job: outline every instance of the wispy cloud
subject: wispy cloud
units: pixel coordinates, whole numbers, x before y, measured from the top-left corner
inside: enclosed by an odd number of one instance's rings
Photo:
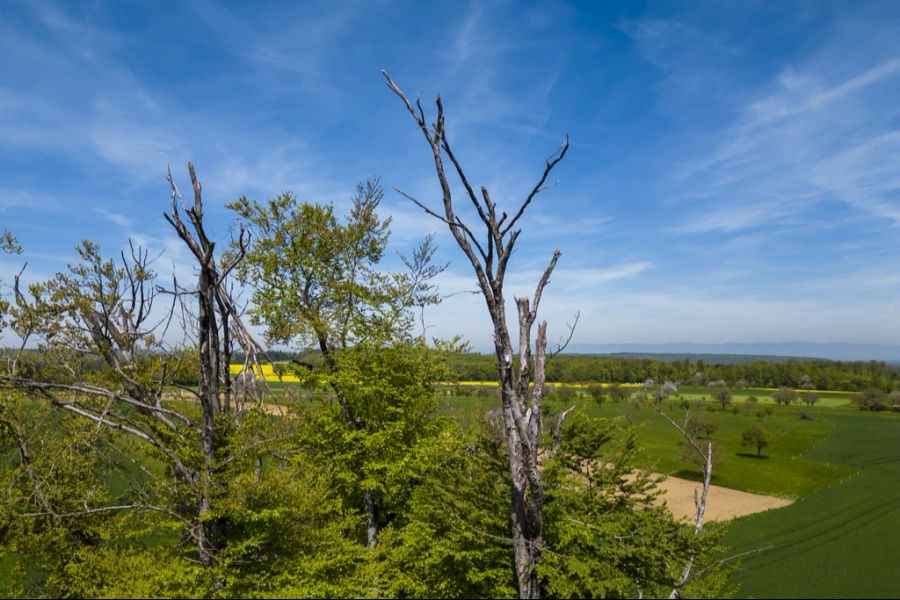
[[[681,200],[690,211],[690,216],[671,230],[677,233],[696,233],[708,231],[733,232],[757,226],[794,220],[814,210],[821,202],[835,200],[845,202],[874,216],[900,222],[900,207],[890,197],[900,189],[900,152],[900,131],[890,115],[880,110],[884,94],[900,91],[900,58],[889,57],[867,67],[852,76],[830,82],[823,73],[792,68],[781,73],[772,91],[749,104],[738,119],[720,134],[723,139],[711,156],[685,166],[680,184],[693,191]]]
[[[123,229],[130,232],[134,227],[135,222],[133,218],[128,217],[120,213],[112,212],[102,208],[97,207],[94,210],[97,214],[122,228]]]

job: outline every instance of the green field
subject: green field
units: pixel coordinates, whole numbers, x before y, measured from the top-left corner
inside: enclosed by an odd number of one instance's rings
[[[735,578],[744,597],[897,597],[900,592],[900,571],[897,567],[897,558],[900,554],[900,418],[894,415],[877,415],[846,410],[830,410],[822,416],[834,425],[834,431],[805,455],[806,459],[851,469],[854,474],[826,488],[808,493],[792,506],[735,520],[724,539],[733,555],[765,548],[762,552],[744,557]]]
[[[737,489],[794,499],[847,477],[853,472],[849,467],[806,458],[807,451],[832,433],[834,426],[830,419],[822,417],[827,407],[771,406],[772,412],[761,421],[756,415],[762,409],[745,403],[744,399],[751,394],[757,396],[761,404],[772,401],[765,390],[748,390],[735,398],[733,406],[723,411],[712,401],[705,402],[702,408],[691,408],[692,412],[711,416],[720,427],[713,437],[718,441],[720,462],[714,471],[713,483]],[[619,404],[605,401],[601,406],[582,395],[567,401],[550,396],[547,404],[551,411],[577,404],[590,414],[607,417],[625,416],[637,430],[647,459],[647,467],[655,471],[689,479],[700,479],[700,469],[681,457],[684,440],[672,426],[651,408],[630,403]],[[472,418],[497,405],[493,399],[441,395],[441,403],[445,411],[460,419]],[[763,452],[763,458],[757,458],[752,450],[741,446],[742,432],[751,423],[761,423],[775,437],[775,443]],[[661,406],[681,423],[685,413],[667,401]],[[850,398],[844,393],[828,398],[834,404],[847,404]],[[698,392],[687,391],[678,394],[691,401],[704,397]],[[802,411],[813,415],[813,420],[800,420]],[[857,413],[857,409],[848,407],[839,410]]]
[[[748,390],[735,397],[736,415],[731,409],[712,412],[720,426],[715,435],[724,461],[716,467],[713,484],[796,499],[791,506],[733,520],[722,542],[728,547],[725,557],[741,556],[734,578],[740,597],[897,597],[900,593],[900,569],[896,567],[900,549],[900,414],[859,412],[846,393],[821,394],[823,400],[811,409],[804,406],[776,406],[762,424],[777,438],[774,445],[763,452],[766,458],[759,459],[740,445],[742,429],[756,421],[757,408],[741,403],[749,395],[756,395],[763,404],[768,398],[766,390]],[[592,414],[613,417],[624,416],[636,427],[649,467],[657,471],[696,480],[700,469],[681,459],[681,441],[674,428],[650,408],[605,402],[601,407],[583,396],[566,401],[550,400],[551,411],[577,404]],[[460,419],[476,418],[497,404],[495,399],[449,396],[441,395],[442,409]],[[709,394],[703,389],[682,392],[686,398],[694,399]],[[800,412],[810,413],[814,420],[800,420]]]

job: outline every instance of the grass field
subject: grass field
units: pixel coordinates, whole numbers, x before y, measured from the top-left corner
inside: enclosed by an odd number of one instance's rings
[[[796,499],[793,505],[733,520],[723,541],[728,548],[727,557],[742,555],[734,578],[741,597],[772,598],[787,597],[900,597],[900,570],[896,567],[900,552],[900,414],[862,412],[850,404],[850,394],[830,392],[816,408],[775,406],[763,424],[776,438],[775,444],[763,452],[768,458],[758,459],[740,445],[742,428],[757,420],[755,408],[741,403],[751,393],[766,402],[758,389],[734,398],[738,412],[715,410],[720,429],[715,434],[725,461],[716,468],[713,482],[722,486]],[[699,469],[680,458],[680,439],[672,427],[651,409],[611,403],[599,406],[582,396],[566,403],[554,401],[555,409],[579,403],[588,413],[610,417],[624,415],[636,427],[651,469],[681,477],[699,479]],[[445,411],[461,419],[476,418],[481,412],[496,406],[496,399],[446,396],[440,400]],[[685,397],[701,397],[702,393],[692,390],[683,392]],[[800,420],[800,412],[810,413],[815,420]]]
[[[714,484],[746,491],[773,495],[793,499],[847,477],[852,471],[848,467],[807,459],[804,455],[810,448],[831,434],[834,425],[828,419],[800,420],[800,412],[808,412],[814,417],[826,409],[822,407],[774,406],[762,424],[775,437],[775,443],[763,452],[763,458],[757,458],[754,451],[741,446],[742,432],[749,424],[761,422],[756,415],[759,409],[738,401],[735,405],[737,415],[730,409],[723,411],[710,401],[698,412],[710,415],[720,427],[714,436],[720,445],[721,462],[714,471]],[[700,469],[681,457],[683,440],[679,433],[653,409],[628,403],[621,404],[606,402],[599,406],[588,398],[582,396],[569,401],[549,400],[548,404],[556,411],[576,403],[590,414],[608,417],[625,416],[637,430],[648,461],[646,466],[655,471],[689,479],[700,480]],[[462,420],[473,418],[496,405],[496,399],[441,395],[441,403],[445,411]],[[679,420],[683,419],[683,413],[675,406],[671,414]],[[670,410],[668,403],[663,403],[664,410]],[[707,413],[705,406],[715,410]],[[687,393],[684,398],[693,399]]]
[[[735,520],[724,539],[733,555],[765,548],[762,552],[744,557],[736,577],[742,597],[897,597],[900,593],[900,571],[897,567],[897,558],[900,554],[900,418],[894,415],[877,415],[846,410],[829,410],[822,416],[834,425],[834,431],[805,455],[806,459],[850,469],[853,474],[825,488],[810,492],[788,507]]]

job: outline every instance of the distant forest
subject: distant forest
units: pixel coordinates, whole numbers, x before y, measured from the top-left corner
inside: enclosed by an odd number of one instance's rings
[[[549,360],[546,368],[548,382],[571,383],[588,382],[641,383],[649,379],[699,385],[704,385],[714,381],[723,381],[734,387],[784,387],[826,390],[859,391],[876,388],[887,392],[900,389],[900,366],[877,361],[835,361],[820,359],[726,355],[703,355],[699,358],[687,355],[631,356],[560,354]],[[458,381],[493,381],[497,378],[496,357],[488,354],[465,353],[448,355],[447,359],[454,379]],[[318,352],[300,353],[273,350],[269,355],[273,361],[297,361],[312,366],[317,366],[322,362]]]

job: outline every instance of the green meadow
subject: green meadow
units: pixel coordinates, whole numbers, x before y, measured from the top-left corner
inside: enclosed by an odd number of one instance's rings
[[[702,407],[692,406],[691,412],[710,416],[719,426],[714,436],[721,462],[715,469],[712,483],[741,490],[774,495],[795,500],[790,506],[732,520],[724,538],[725,558],[737,565],[733,578],[739,597],[895,597],[900,585],[900,570],[895,566],[900,552],[900,414],[863,412],[851,403],[851,393],[821,392],[817,406],[771,406],[771,414],[761,419],[756,414],[771,404],[771,390],[757,389],[738,390],[731,406],[724,410],[710,399],[710,392],[702,388],[679,389],[679,395],[691,401],[706,399]],[[550,413],[575,405],[592,414],[626,419],[635,427],[644,450],[647,467],[662,473],[699,480],[700,469],[681,457],[683,441],[673,427],[649,407],[628,402],[599,404],[578,392],[573,399],[550,395],[547,402]],[[438,392],[443,410],[459,419],[478,418],[497,404],[492,398],[448,395],[449,387]],[[755,452],[741,445],[741,431],[752,423],[760,423],[774,436],[774,443],[757,458]],[[682,423],[684,411],[665,400],[661,408]],[[763,408],[745,403],[748,396],[756,396]],[[813,419],[800,419],[803,412]]]

